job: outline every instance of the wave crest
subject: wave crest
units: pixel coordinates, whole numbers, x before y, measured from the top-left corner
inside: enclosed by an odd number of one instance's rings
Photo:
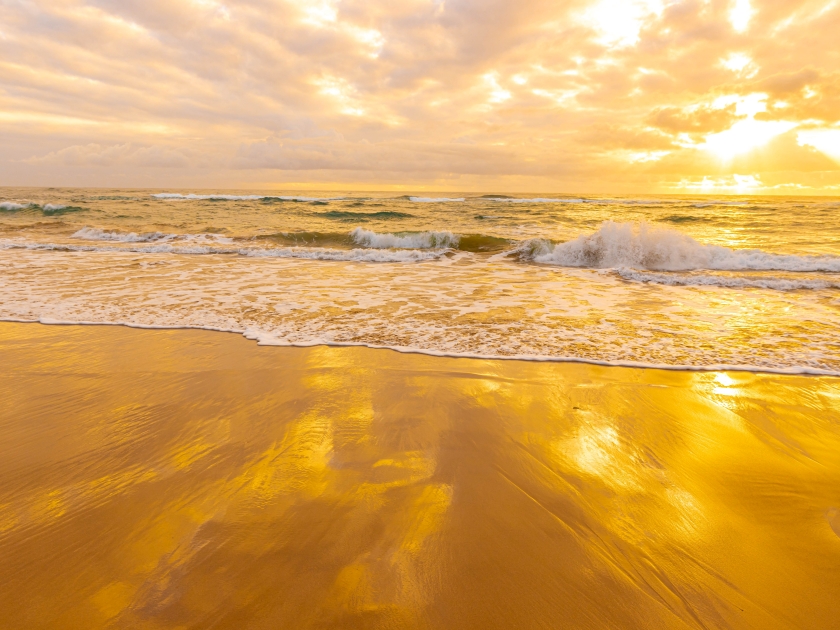
[[[29,204],[23,204],[12,202],[2,202],[0,205],[0,211],[15,212],[29,207]]]
[[[16,212],[24,210],[29,212],[38,211],[47,216],[68,214],[67,213],[83,211],[82,207],[48,203],[42,206],[35,203],[22,203],[5,201],[0,204],[0,211],[5,212]]]
[[[606,220],[596,232],[556,245],[544,239],[536,239],[524,242],[517,250],[522,256],[540,263],[574,267],[611,268],[626,267],[640,269],[671,271],[686,271],[700,269],[737,271],[742,270],[771,270],[805,272],[840,272],[840,256],[802,256],[767,253],[759,250],[738,250],[702,243],[674,229],[645,223],[620,223]]]
[[[96,228],[85,227],[72,234],[71,238],[87,240],[129,243],[161,243],[175,240],[199,243],[232,243],[234,239],[213,233],[191,234],[170,234],[158,232],[152,232],[139,234],[135,233],[122,233],[114,231],[110,232]]]
[[[356,244],[375,249],[395,248],[400,249],[443,249],[458,247],[459,237],[450,232],[424,232],[415,234],[399,235],[389,233],[381,234],[361,228],[356,228],[350,234],[351,239]]]

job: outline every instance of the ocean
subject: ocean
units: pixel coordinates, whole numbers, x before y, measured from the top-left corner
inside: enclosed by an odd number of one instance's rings
[[[789,373],[840,374],[840,200],[834,198],[663,196],[625,197],[554,195],[441,194],[416,196],[387,193],[59,189],[0,188],[0,318],[4,320],[206,329],[236,332],[265,345],[356,345],[448,356],[561,361],[684,369],[737,369]]]

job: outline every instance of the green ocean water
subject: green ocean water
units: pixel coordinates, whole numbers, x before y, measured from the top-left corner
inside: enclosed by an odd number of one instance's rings
[[[192,327],[237,331],[268,345],[356,344],[438,354],[543,360],[570,360],[683,368],[731,367],[780,371],[840,373],[840,200],[827,198],[727,197],[594,197],[551,194],[396,196],[392,193],[53,189],[0,189],[0,318],[27,321],[105,323],[163,327]]]

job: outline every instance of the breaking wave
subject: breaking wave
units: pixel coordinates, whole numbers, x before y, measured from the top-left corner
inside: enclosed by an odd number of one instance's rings
[[[431,249],[440,250],[455,249],[468,252],[502,252],[511,249],[511,240],[483,234],[472,234],[460,235],[445,231],[386,233],[380,233],[360,227],[348,232],[302,232],[280,233],[258,236],[256,240],[268,240],[286,245],[312,247],[343,247],[347,248],[362,247],[373,249],[417,249],[426,250]]]
[[[450,232],[425,232],[405,235],[387,234],[381,234],[361,228],[356,228],[350,234],[352,241],[365,247],[382,249],[387,248],[416,249],[433,249],[454,248],[458,247],[459,237]]]
[[[0,211],[15,212],[29,207],[30,204],[23,204],[12,202],[0,202]]]
[[[749,270],[807,272],[840,272],[840,257],[825,255],[817,256],[773,254],[757,250],[738,250],[702,243],[676,230],[646,223],[620,223],[606,220],[596,232],[557,245],[543,239],[532,239],[521,244],[516,251],[523,257],[539,263],[573,267],[612,268],[627,267],[637,269],[672,271],[685,271],[703,269],[737,271]]]

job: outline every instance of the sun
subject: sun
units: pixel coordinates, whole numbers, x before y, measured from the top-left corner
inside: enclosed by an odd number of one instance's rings
[[[729,161],[737,156],[751,151],[765,145],[775,137],[796,127],[796,123],[787,121],[774,121],[756,120],[755,115],[766,110],[766,103],[767,95],[758,93],[745,96],[723,97],[714,104],[721,107],[736,103],[736,114],[743,117],[732,125],[729,129],[706,136],[705,141],[699,148],[708,151],[724,161]]]
[[[741,154],[751,151],[765,145],[775,137],[795,127],[796,123],[784,121],[761,121],[751,118],[747,118],[736,123],[728,130],[707,136],[706,141],[702,148],[712,153],[722,160],[730,160]]]

